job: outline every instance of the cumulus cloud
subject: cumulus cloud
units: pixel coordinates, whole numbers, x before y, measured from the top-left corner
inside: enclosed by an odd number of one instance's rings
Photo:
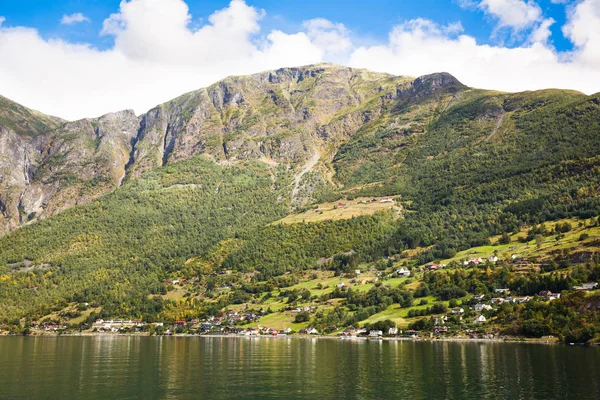
[[[248,5],[242,0],[232,0],[228,6],[213,13],[204,25],[195,28],[185,0],[126,0],[121,2],[119,10],[104,21],[101,34],[114,38],[114,46],[107,50],[99,50],[89,45],[54,39],[44,40],[35,29],[24,27],[4,27],[0,16],[0,93],[30,107],[69,119],[97,116],[107,112],[133,108],[139,113],[188,91],[209,85],[229,75],[242,75],[280,67],[304,65],[326,60],[395,74],[416,76],[439,71],[448,71],[470,86],[511,91],[552,87],[572,88],[589,93],[600,90],[600,82],[597,78],[600,67],[600,11],[597,0],[584,0],[570,10],[563,32],[576,48],[571,53],[559,53],[548,44],[553,20],[525,12],[519,17],[504,16],[501,23],[517,29],[536,17],[536,22],[529,25],[530,38],[522,47],[511,48],[481,44],[466,33],[460,23],[441,25],[425,19],[411,20],[392,28],[387,41],[375,46],[358,47],[353,41],[351,32],[342,24],[323,19],[306,20],[299,32],[287,33],[277,30],[261,32],[261,20],[266,12]],[[534,3],[524,3],[528,8]]]
[[[517,30],[521,30],[529,27],[542,19],[542,10],[534,1],[512,0],[482,0],[479,4],[479,8],[498,19],[500,27],[509,27]]]
[[[568,23],[565,27],[565,33],[578,47],[576,51],[570,54],[561,54],[545,43],[548,37],[548,29],[553,21],[544,21],[541,30],[533,35],[533,39],[525,46],[513,48],[478,44],[475,38],[467,35],[461,35],[454,38],[445,33],[444,28],[430,21],[420,19],[407,22],[397,27],[390,33],[388,43],[384,45],[357,48],[349,60],[350,66],[361,67],[398,74],[419,75],[447,70],[466,84],[476,87],[509,91],[517,91],[555,87],[576,89],[588,93],[600,91],[600,82],[597,78],[600,71],[600,11],[595,0],[583,0],[571,14]]]
[[[67,25],[84,22],[90,22],[90,19],[83,14],[81,13],[73,13],[75,14],[67,15],[63,15],[63,16],[61,20],[61,24],[66,25]]]
[[[533,31],[530,37],[530,41],[534,43],[546,43],[550,38],[552,34],[550,28],[556,21],[552,18],[548,18],[543,20],[539,26],[535,29]]]
[[[596,0],[585,0],[569,11],[569,18],[567,23],[563,28],[563,33],[576,47],[575,60],[584,65],[598,68],[600,65],[600,2]]]
[[[110,50],[101,51],[88,45],[75,44],[56,39],[44,40],[35,29],[21,27],[0,29],[0,78],[2,94],[21,103],[48,113],[70,119],[94,116],[102,113],[130,108],[139,113],[181,94],[210,84],[229,75],[239,75],[286,66],[293,66],[322,61],[325,51],[312,42],[306,33],[288,34],[274,30],[263,36],[259,36],[260,24],[263,13],[241,0],[233,0],[227,7],[212,14],[207,24],[193,31],[189,25],[191,18],[186,3],[182,0],[130,0],[121,2],[119,11],[104,21],[102,35],[114,36],[115,44]]]
[[[343,54],[352,48],[352,43],[349,30],[342,23],[334,23],[326,19],[321,18],[317,18],[302,23],[310,40],[325,52],[332,54]]]

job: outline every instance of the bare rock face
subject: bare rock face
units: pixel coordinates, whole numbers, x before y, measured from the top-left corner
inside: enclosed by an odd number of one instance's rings
[[[292,204],[301,205],[309,200],[316,187],[332,185],[328,162],[332,160],[336,149],[360,130],[382,117],[382,110],[392,103],[417,101],[433,94],[458,91],[466,88],[449,74],[434,74],[419,78],[398,77],[328,64],[319,64],[297,68],[286,68],[243,77],[231,77],[158,106],[138,118],[131,110],[108,114],[99,118],[68,122],[33,111],[0,97],[0,236],[26,223],[92,200],[151,169],[201,154],[221,163],[234,163],[247,160],[260,160],[273,167],[281,165],[293,174]]]
[[[24,224],[91,200],[117,187],[125,176],[125,168],[129,160],[134,140],[138,135],[139,121],[133,110],[107,115],[97,119],[66,122],[48,117],[40,117],[38,113],[23,109],[27,111],[3,120],[0,127],[0,210],[4,218],[0,219],[0,234],[6,233]],[[22,126],[32,126],[39,127],[34,131],[29,131]],[[10,108],[20,107],[12,103]]]

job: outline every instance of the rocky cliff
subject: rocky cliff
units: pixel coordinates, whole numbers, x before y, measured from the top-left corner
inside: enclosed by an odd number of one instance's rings
[[[379,118],[384,106],[401,103],[405,106],[436,94],[452,94],[466,88],[449,74],[437,74],[418,78],[400,77],[326,64],[297,68],[288,68],[242,77],[229,77],[209,87],[192,92],[156,107],[140,117],[129,111],[109,114],[99,118],[68,122],[29,110],[5,99],[0,103],[0,210],[4,218],[0,222],[0,235],[28,222],[48,216],[72,206],[84,203],[116,188],[126,179],[137,176],[150,169],[202,153],[222,164],[246,160],[261,160],[275,168],[280,167],[295,174],[292,190],[292,205],[304,204],[318,186],[336,185],[331,178],[333,171],[330,164],[339,145],[355,134],[361,128]]]

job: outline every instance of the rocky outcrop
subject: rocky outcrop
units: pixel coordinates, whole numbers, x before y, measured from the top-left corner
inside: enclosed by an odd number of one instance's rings
[[[137,136],[140,122],[132,110],[106,115],[97,119],[68,122],[44,118],[39,122],[37,113],[32,111],[15,117],[16,121],[4,120],[0,127],[0,202],[3,217],[0,221],[0,234],[5,233],[31,221],[51,215],[75,205],[89,201],[117,187],[125,176],[125,168],[129,160],[134,140]],[[18,126],[46,126],[46,128],[33,131],[22,130]],[[44,120],[59,121],[55,124],[46,125]]]
[[[21,225],[95,198],[118,187],[126,179],[133,178],[153,168],[201,154],[220,162],[233,163],[246,160],[263,160],[271,166],[283,165],[297,175],[309,164],[317,175],[313,180],[321,181],[329,179],[310,162],[318,153],[321,166],[333,157],[332,151],[366,125],[379,119],[386,104],[418,100],[431,95],[461,90],[466,88],[449,74],[434,74],[416,79],[400,77],[326,64],[297,68],[286,68],[243,77],[231,77],[158,106],[138,118],[131,110],[110,114],[99,118],[67,122],[35,112],[0,97],[0,211],[3,217],[0,221],[0,235]],[[304,180],[299,179],[293,190],[301,194]]]

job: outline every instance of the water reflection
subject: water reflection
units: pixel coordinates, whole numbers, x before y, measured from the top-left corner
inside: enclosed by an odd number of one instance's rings
[[[460,399],[589,399],[600,398],[600,388],[597,381],[600,371],[600,349],[594,348],[516,344],[488,344],[467,342],[357,341],[278,338],[189,338],[175,337],[153,338],[110,336],[92,337],[18,337],[0,338],[0,398],[50,398],[54,397],[96,399],[114,398],[127,399],[197,399],[228,398],[251,399],[270,398],[301,399],[365,399],[394,398],[427,399],[433,398]]]

